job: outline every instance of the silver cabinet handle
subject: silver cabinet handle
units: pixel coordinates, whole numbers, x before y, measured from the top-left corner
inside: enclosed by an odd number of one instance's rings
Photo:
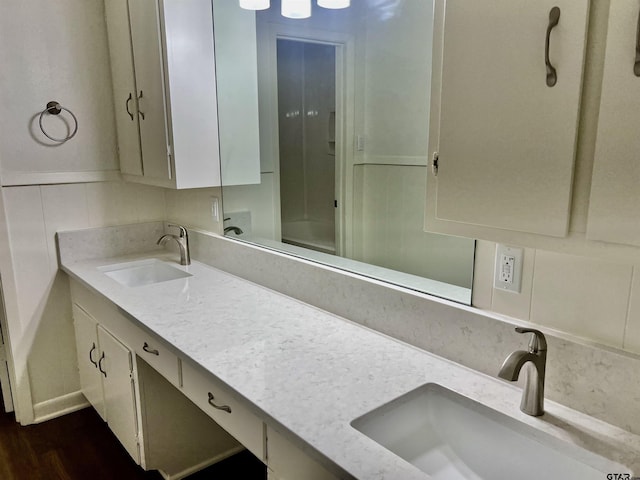
[[[129,96],[125,103],[126,110],[132,121],[134,120],[134,116],[131,112],[129,108],[129,104],[133,98],[131,91],[129,95]]]
[[[225,405],[220,406],[215,404],[214,401],[214,395],[210,392],[208,392],[208,403],[213,407],[216,409],[224,411],[228,413],[232,413],[231,409],[229,406]]]
[[[102,367],[102,363],[105,358],[105,353],[103,352],[98,362],[98,367],[99,371],[103,374],[105,378],[107,377],[107,373]]]
[[[140,106],[141,108],[140,102],[143,98],[143,92],[141,89],[138,98],[138,114],[141,116],[142,120],[145,120],[145,113],[141,111]]]
[[[555,6],[551,10],[549,14],[549,24],[546,33],[545,52],[546,76],[546,82],[547,86],[552,87],[557,83],[557,73],[555,67],[551,63],[549,57],[550,42],[551,30],[558,25],[561,11],[559,7]]]
[[[98,366],[97,362],[93,360],[92,354],[96,349],[97,348],[95,342],[93,342],[92,347],[90,350],[89,355],[90,362],[96,367]]]
[[[153,349],[149,346],[147,342],[144,342],[143,349],[146,352],[153,355],[159,356],[159,352],[157,349]]]
[[[640,12],[639,12],[637,28],[636,37],[636,51],[634,67],[634,72],[635,76],[640,77]]]

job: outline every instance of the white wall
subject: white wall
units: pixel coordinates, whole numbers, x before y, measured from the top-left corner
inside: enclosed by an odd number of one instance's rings
[[[495,252],[495,243],[480,240],[477,244],[473,298],[473,306],[531,322],[587,339],[640,354],[640,275],[637,265],[612,262],[594,258],[556,253],[533,249],[525,249],[521,294],[492,289]]]
[[[386,10],[373,7],[366,10],[365,30],[363,34],[366,45],[364,60],[365,78],[362,86],[363,104],[363,125],[355,127],[365,135],[365,162],[416,164],[416,160],[427,158],[430,97],[431,89],[431,50],[433,7],[433,1],[401,1]]]
[[[213,188],[209,188],[182,190],[164,190],[165,194],[166,210],[165,219],[171,222],[178,223],[195,228],[217,233],[222,233],[222,197],[221,188],[217,187]],[[220,221],[215,221],[213,215],[213,203],[217,198],[219,211],[218,212]],[[230,188],[241,188],[239,187],[227,187]]]
[[[2,14],[0,18],[0,64],[3,70],[0,97],[2,112],[0,119],[0,150],[2,182],[5,186],[21,172],[77,172],[118,170],[116,150],[111,87],[103,2],[99,0],[81,0],[31,1],[7,0],[2,2]],[[78,133],[73,140],[61,146],[53,146],[39,130],[37,118],[49,100],[56,100],[74,112],[79,122]],[[62,136],[66,130],[61,124],[60,119],[47,116],[44,123],[54,136]]]
[[[3,70],[0,92],[3,114],[0,120],[0,163],[2,187],[0,193],[0,267],[6,304],[8,333],[14,368],[13,389],[17,417],[23,424],[44,419],[50,414],[75,408],[84,401],[79,392],[70,301],[66,276],[58,272],[54,233],[59,230],[165,219],[164,191],[153,187],[130,185],[119,182],[85,183],[92,180],[117,179],[118,163],[103,1],[97,0],[58,0],[54,2],[10,0],[3,2],[0,18],[0,60]],[[50,146],[33,122],[48,100],[56,100],[73,111],[79,120],[78,135],[64,145]],[[56,119],[47,117],[46,122],[54,135],[62,134]]]
[[[10,253],[14,273],[12,282],[16,292],[12,309],[7,308],[11,343],[16,371],[20,372],[16,389],[30,389],[30,396],[34,409],[32,414],[29,404],[21,403],[20,420],[28,424],[32,418],[37,421],[58,410],[75,407],[82,399],[77,393],[79,389],[75,343],[69,289],[67,276],[59,271],[54,232],[61,230],[160,220],[164,220],[164,191],[158,188],[121,183],[77,183],[79,184],[39,185],[2,188],[8,233]]]
[[[448,283],[470,288],[473,276],[473,240],[424,232],[422,226],[426,185],[426,166],[374,165],[366,164],[355,167],[355,180],[354,195],[358,200],[354,209],[354,220],[358,225],[354,230],[354,259]]]
[[[246,212],[251,212],[251,235],[279,241],[282,235],[279,229],[280,223],[275,221],[276,215],[280,216],[279,205],[276,201],[278,197],[276,190],[277,186],[273,172],[261,173],[261,184],[255,185],[224,187],[223,192],[224,196],[223,201],[225,213]]]

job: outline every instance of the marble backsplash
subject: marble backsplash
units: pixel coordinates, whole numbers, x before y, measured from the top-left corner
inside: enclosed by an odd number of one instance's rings
[[[541,329],[547,337],[548,349],[546,383],[546,398],[583,412],[636,434],[640,434],[640,356],[588,343],[544,328],[372,280],[207,233],[192,231],[191,236],[192,256],[202,262],[295,298],[473,369],[495,377],[504,359],[515,349],[527,349],[529,335],[520,335],[513,330],[516,325]]]
[[[300,300],[490,376],[496,376],[503,361],[514,349],[526,349],[530,337],[514,332],[515,325],[537,328],[536,326],[352,274],[197,230],[189,230],[192,258],[199,261]],[[538,327],[546,334],[548,346],[546,398],[583,412],[636,434],[640,433],[640,357],[635,355],[582,341],[557,332]],[[164,230],[161,222],[75,231],[72,242],[65,242],[70,247],[59,252],[67,261],[151,251],[158,248],[155,242]],[[59,236],[71,233],[59,232]]]
[[[165,226],[163,222],[151,222],[145,223],[94,228],[79,230],[57,232],[57,242],[59,261],[68,263],[85,260],[91,258],[104,258],[141,252],[148,252],[156,249],[160,250],[164,249],[156,244],[158,238],[165,233]]]

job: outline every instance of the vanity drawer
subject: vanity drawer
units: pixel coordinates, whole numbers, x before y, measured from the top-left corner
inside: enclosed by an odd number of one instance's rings
[[[183,393],[201,409],[259,459],[265,461],[264,448],[264,428],[262,420],[250,411],[244,402],[231,393],[227,387],[191,364],[186,362],[182,364]]]
[[[180,376],[180,363],[178,357],[162,342],[154,336],[136,328],[131,346],[135,351],[135,353],[159,373],[167,379],[170,383],[179,388],[181,387]]]

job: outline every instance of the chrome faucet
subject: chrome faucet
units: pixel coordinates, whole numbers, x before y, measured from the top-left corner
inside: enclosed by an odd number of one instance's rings
[[[167,239],[172,239],[176,241],[180,249],[180,265],[189,265],[191,264],[188,235],[186,228],[180,225],[168,224],[168,227],[174,227],[179,229],[180,231],[179,235],[167,234],[162,235],[157,242],[158,245],[163,245]]]
[[[229,226],[224,228],[224,232],[225,234],[231,231],[235,233],[237,235],[243,234],[244,233],[243,230],[238,227],[234,226]]]
[[[236,226],[231,225],[224,228],[224,234],[225,234],[231,231],[237,235],[240,235],[244,233],[242,229]],[[231,217],[227,217],[223,219],[223,222],[227,222],[227,221],[231,220]]]
[[[516,327],[515,330],[519,333],[532,333],[533,335],[529,344],[528,351],[515,351],[508,356],[504,362],[498,374],[499,377],[510,381],[516,381],[523,366],[527,365],[528,367],[525,371],[525,384],[520,409],[525,413],[532,416],[540,416],[544,414],[544,387],[546,363],[547,347],[545,336],[539,330]]]

